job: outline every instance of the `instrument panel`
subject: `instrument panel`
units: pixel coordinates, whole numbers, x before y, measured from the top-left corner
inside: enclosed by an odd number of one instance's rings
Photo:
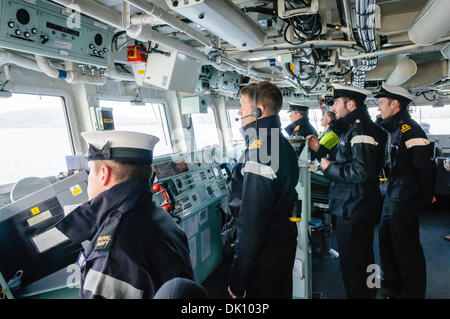
[[[71,61],[83,64],[105,68],[109,65],[111,43],[113,32],[112,27],[46,0],[9,0],[0,2],[0,47],[43,56]]]
[[[213,161],[199,162],[193,160],[188,154],[184,154],[183,157],[176,159],[170,157],[166,157],[159,159],[155,159],[154,164],[156,179],[153,188],[155,193],[153,198],[155,202],[168,211],[172,216],[181,218],[191,212],[198,211],[206,207],[215,201],[221,200],[228,192],[222,172],[218,163]]]

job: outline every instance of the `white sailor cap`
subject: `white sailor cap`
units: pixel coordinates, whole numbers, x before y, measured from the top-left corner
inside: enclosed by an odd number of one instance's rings
[[[159,139],[158,137],[147,134],[135,132],[107,130],[109,131],[102,131],[86,132],[80,133],[89,146],[88,157],[87,155],[88,160],[118,160],[141,164],[151,164],[153,157],[153,150]]]
[[[394,99],[398,100],[402,105],[407,105],[414,99],[412,95],[410,94],[408,90],[400,86],[392,86],[387,84],[383,82],[382,84],[382,88],[375,96],[375,98],[382,98],[382,97]]]
[[[333,90],[333,100],[338,98],[341,97],[345,97],[350,98],[356,101],[358,105],[359,105],[363,104],[367,96],[371,94],[371,91],[370,91],[352,86],[347,86],[334,83],[332,84]]]

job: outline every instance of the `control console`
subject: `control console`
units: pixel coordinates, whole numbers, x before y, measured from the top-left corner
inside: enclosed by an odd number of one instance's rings
[[[191,154],[181,155],[177,158],[170,157],[155,159],[154,165],[156,177],[153,187],[154,195],[154,201],[166,210],[175,218],[180,218],[191,213],[202,209],[220,200],[227,195],[227,191],[226,182],[218,163],[210,162],[192,162]]]
[[[222,225],[222,208],[226,203],[228,191],[222,170],[219,164],[221,160],[213,147],[184,154],[175,154],[154,158],[153,165],[155,169],[155,182],[152,188],[154,192],[153,199],[155,203],[165,209],[174,218],[185,233],[188,240],[191,262],[194,272],[194,277],[197,282],[201,282],[208,277],[220,263],[222,259],[222,246],[220,236]]]
[[[76,62],[82,64],[105,68],[109,65],[110,50],[113,32],[112,27],[76,12],[46,0],[5,0],[0,3],[0,47],[43,56]]]

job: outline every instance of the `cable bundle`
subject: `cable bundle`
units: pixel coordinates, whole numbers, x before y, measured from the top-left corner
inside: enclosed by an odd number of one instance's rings
[[[316,14],[302,15],[292,17],[284,20],[289,25],[285,28],[284,35],[285,41],[291,44],[300,44],[309,41],[318,39],[322,31],[322,26],[319,13]],[[304,0],[285,0],[286,8],[288,10],[293,10],[298,9],[305,8],[309,6]],[[291,43],[287,38],[287,31],[291,27],[295,35],[301,42],[295,43]]]

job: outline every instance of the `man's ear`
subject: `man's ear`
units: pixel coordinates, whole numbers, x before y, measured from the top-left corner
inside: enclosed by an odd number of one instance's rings
[[[399,101],[395,99],[392,99],[390,104],[393,110],[400,110],[401,108]]]
[[[349,101],[345,102],[345,106],[350,112],[356,109],[357,108],[356,103],[354,100],[347,100]]]
[[[111,174],[111,168],[105,165],[102,165],[100,169],[100,177],[101,185],[104,186],[108,185],[112,177]]]

